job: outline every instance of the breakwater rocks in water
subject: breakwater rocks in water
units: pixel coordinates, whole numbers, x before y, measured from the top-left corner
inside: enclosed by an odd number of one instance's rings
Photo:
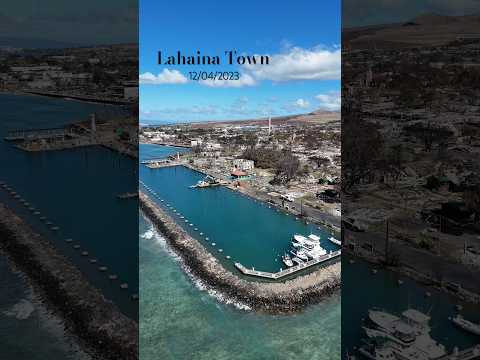
[[[143,193],[140,193],[140,207],[143,212],[160,232],[166,237],[168,243],[181,258],[191,273],[200,279],[210,288],[237,302],[244,304],[256,311],[271,313],[287,313],[299,311],[309,304],[317,303],[324,297],[334,292],[339,288],[341,280],[341,262],[335,262],[319,269],[307,275],[300,276],[294,279],[283,282],[268,283],[264,282],[251,282],[240,278],[224,268],[219,261],[185,231],[167,214]]]
[[[53,245],[48,241],[32,231],[30,227],[9,209],[0,204],[0,246],[10,255],[13,260],[43,291],[46,297],[63,315],[67,324],[78,337],[98,353],[103,359],[134,360],[138,359],[138,323],[121,313],[113,303],[104,298],[100,291],[89,284],[80,271],[64,257],[58,253]]]

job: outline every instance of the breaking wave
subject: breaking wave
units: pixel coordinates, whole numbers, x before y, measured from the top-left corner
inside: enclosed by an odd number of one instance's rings
[[[14,317],[19,320],[24,320],[29,318],[31,314],[35,311],[35,307],[34,306],[31,302],[26,299],[22,299],[14,305],[8,310],[4,311],[3,313],[5,316]]]
[[[146,239],[155,239],[155,241],[177,261],[182,269],[190,279],[197,289],[206,293],[221,303],[231,305],[240,310],[249,311],[251,307],[243,303],[237,301],[214,289],[208,285],[199,278],[193,274],[189,266],[187,266],[180,256],[169,246],[165,238],[155,228],[148,218],[145,218],[149,225],[148,230],[140,236]]]

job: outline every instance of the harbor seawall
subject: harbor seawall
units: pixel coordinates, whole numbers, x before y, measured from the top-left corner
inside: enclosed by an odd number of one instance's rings
[[[113,303],[104,298],[100,291],[89,284],[80,271],[58,252],[50,242],[34,232],[27,224],[6,207],[0,203],[0,245],[16,264],[42,291],[47,299],[62,315],[66,321],[66,325],[83,341],[104,359],[133,360],[138,360],[138,323],[124,315]]]
[[[282,282],[252,282],[242,279],[224,268],[218,260],[184,230],[166,213],[146,195],[141,192],[139,198],[140,207],[144,214],[165,237],[170,246],[180,257],[191,273],[203,281],[208,287],[217,291],[229,298],[246,305],[256,311],[271,313],[287,313],[299,311],[310,304],[317,303],[323,298],[339,289],[341,278],[341,262],[335,262],[318,269],[312,273]]]

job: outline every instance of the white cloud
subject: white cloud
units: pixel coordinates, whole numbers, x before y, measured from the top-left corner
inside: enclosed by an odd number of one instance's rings
[[[295,106],[299,108],[308,108],[310,105],[309,101],[305,100],[300,98],[301,99],[299,99],[295,102]]]
[[[257,80],[287,81],[298,80],[335,80],[340,79],[341,71],[341,51],[339,48],[327,49],[320,47],[315,47],[311,49],[305,49],[298,47],[292,47],[287,49],[284,53],[270,55],[269,65],[244,65],[243,67]]]
[[[328,92],[330,93],[320,94],[315,97],[320,103],[320,108],[325,110],[332,111],[336,111],[340,110],[341,106],[341,96],[340,92]]]
[[[253,86],[257,84],[256,80],[252,76],[248,74],[242,74],[238,80],[224,80],[214,79],[200,80],[199,83],[206,86],[213,87],[229,87],[238,88],[248,86]]]
[[[177,70],[170,70],[166,68],[162,72],[157,75],[155,75],[149,72],[144,73],[139,75],[139,80],[140,84],[156,84],[154,85],[163,84],[182,84],[188,82],[188,80],[182,73]]]

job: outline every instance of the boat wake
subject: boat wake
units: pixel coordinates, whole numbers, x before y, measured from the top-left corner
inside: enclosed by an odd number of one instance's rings
[[[251,307],[243,303],[237,301],[227,296],[223,293],[214,289],[201,280],[201,279],[194,275],[190,268],[183,260],[168,244],[165,238],[158,232],[150,221],[146,218],[149,224],[149,229],[141,235],[142,238],[150,240],[154,240],[176,261],[177,261],[182,269],[198,290],[205,292],[219,302],[227,305],[231,305],[240,310],[250,311]]]

